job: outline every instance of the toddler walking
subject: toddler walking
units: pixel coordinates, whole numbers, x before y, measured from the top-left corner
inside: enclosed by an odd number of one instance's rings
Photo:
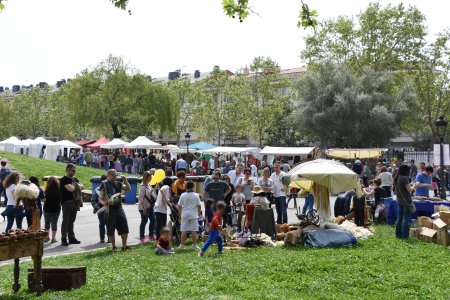
[[[223,223],[222,216],[226,208],[226,204],[222,201],[217,202],[216,211],[210,225],[210,231],[209,229],[208,239],[204,245],[198,255],[199,257],[203,257],[205,252],[214,241],[216,241],[218,245],[218,250],[219,254],[221,254],[223,249],[223,241],[221,236],[222,226],[222,221]]]

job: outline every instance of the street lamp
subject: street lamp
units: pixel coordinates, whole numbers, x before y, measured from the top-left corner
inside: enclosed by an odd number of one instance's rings
[[[440,198],[442,199],[446,199],[446,193],[444,179],[444,138],[448,122],[449,121],[445,120],[441,115],[435,123],[437,130],[437,134],[440,139],[440,192]]]
[[[189,171],[190,164],[189,157],[189,146],[191,135],[188,131],[185,135],[185,138],[187,150],[187,171]]]

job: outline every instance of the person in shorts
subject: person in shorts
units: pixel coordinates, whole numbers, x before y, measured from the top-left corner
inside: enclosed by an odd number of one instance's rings
[[[201,213],[201,204],[199,195],[193,191],[195,185],[193,181],[188,181],[186,187],[187,191],[181,195],[178,204],[179,210],[181,217],[181,242],[179,248],[181,250],[183,250],[185,246],[185,242],[187,238],[187,234],[191,232],[192,242],[192,248],[195,250],[199,250],[197,243],[197,232],[199,229],[199,225],[198,220]]]
[[[117,173],[115,169],[110,169],[107,173],[107,179],[103,181],[100,187],[101,194],[99,197],[99,202],[103,205],[107,206],[108,208],[105,215],[107,230],[107,235],[111,244],[113,253],[117,251],[114,234],[116,229],[122,240],[122,251],[128,250],[127,241],[129,230],[126,216],[122,206],[122,201],[112,202],[110,200],[111,196],[118,193],[121,193],[122,189],[129,192],[131,188],[125,176],[121,176],[121,180],[120,183],[116,181]],[[107,198],[103,197],[107,194]]]

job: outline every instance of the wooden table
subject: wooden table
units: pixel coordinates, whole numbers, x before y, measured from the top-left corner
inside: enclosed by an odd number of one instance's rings
[[[19,266],[20,258],[25,257],[31,256],[34,264],[34,290],[38,296],[42,294],[43,289],[42,280],[42,261],[43,251],[44,237],[36,237],[38,238],[19,240],[0,244],[0,261],[14,259],[14,283],[12,287],[14,292],[17,293],[21,287],[19,282],[20,268]]]

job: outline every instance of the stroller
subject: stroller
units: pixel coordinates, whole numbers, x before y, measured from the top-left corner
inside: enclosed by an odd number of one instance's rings
[[[181,225],[179,215],[179,211],[175,204],[171,203],[167,205],[169,206],[171,212],[169,216],[172,226],[171,225],[172,229],[171,228],[172,234],[172,239],[175,245],[179,245],[181,240]]]

